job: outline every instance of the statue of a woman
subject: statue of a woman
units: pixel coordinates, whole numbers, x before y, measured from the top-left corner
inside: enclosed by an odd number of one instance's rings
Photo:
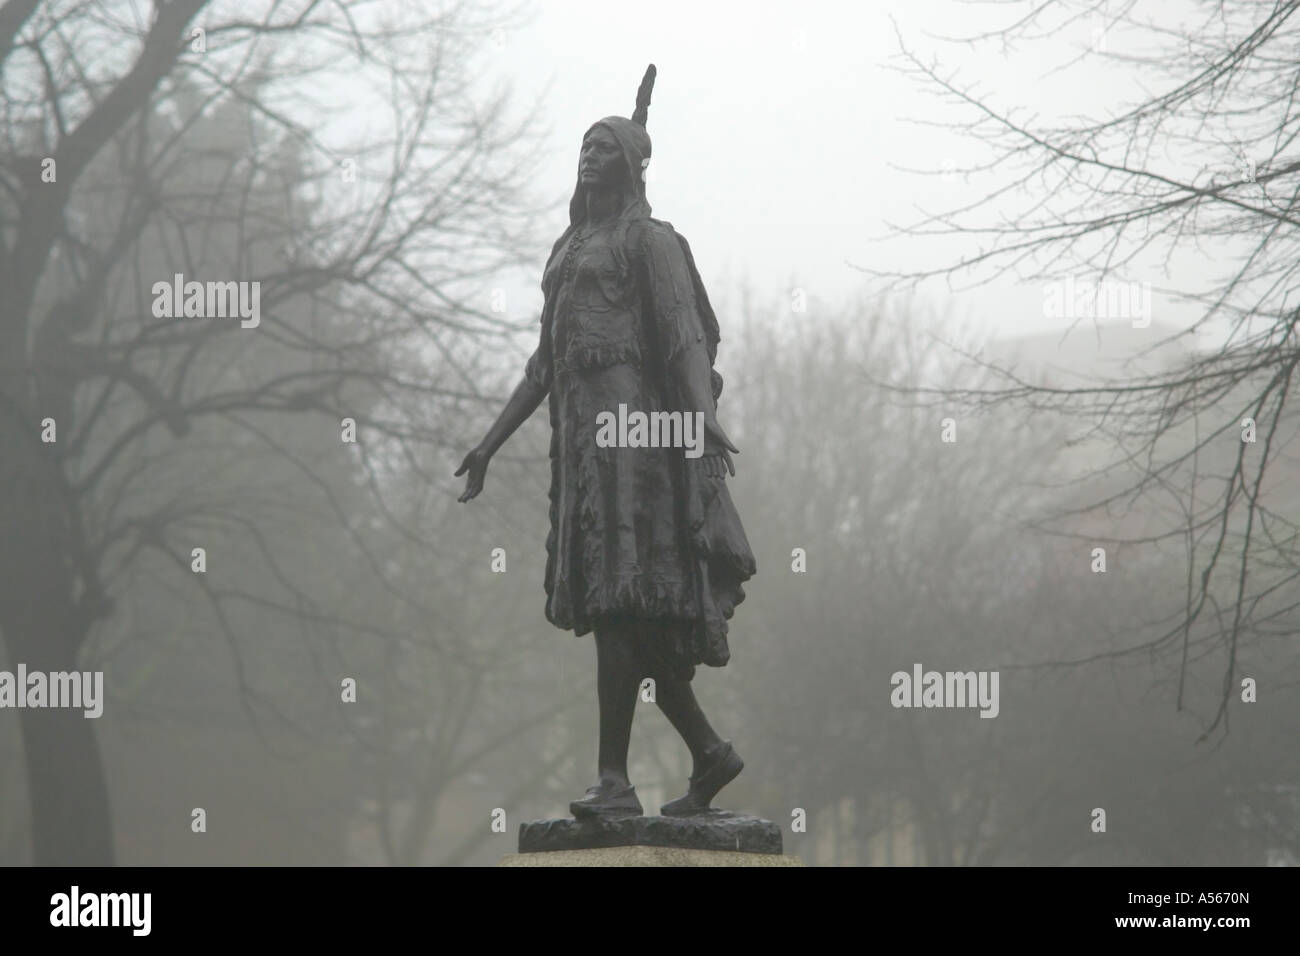
[[[734,749],[715,732],[698,705],[690,684],[696,664],[722,666],[729,660],[726,621],[745,596],[741,584],[756,572],[754,558],[724,482],[737,452],[714,415],[722,379],[712,368],[719,339],[718,325],[686,242],[668,223],[653,219],[646,199],[644,170],[652,151],[644,123],[655,72],[651,65],[639,91],[633,119],[606,117],[588,129],[581,148],[577,185],[570,204],[570,225],[555,244],[544,271],[540,343],[506,406],[479,446],[468,454],[455,475],[468,474],[463,503],[480,494],[489,459],[549,394],[552,433],[546,617],[579,636],[595,631],[600,725],[599,783],[570,805],[575,816],[641,814],[641,806],[627,775],[628,742],[639,686],[647,676],[655,681],[655,701],[691,750],[694,768],[686,795],[663,806],[665,816],[708,811],[711,800],[744,766]],[[703,452],[679,447],[614,447],[597,440],[599,415],[619,412],[622,405],[630,412],[676,412],[704,423]]]

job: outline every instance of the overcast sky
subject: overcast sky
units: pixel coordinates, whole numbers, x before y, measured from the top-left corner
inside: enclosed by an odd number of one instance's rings
[[[1007,51],[970,49],[941,38],[981,33],[1008,23],[1009,12],[1000,5],[927,0],[826,0],[798,3],[659,2],[652,5],[576,0],[550,0],[525,8],[532,21],[499,38],[487,60],[493,76],[511,80],[520,101],[545,90],[544,122],[551,136],[537,163],[539,194],[558,201],[546,233],[554,239],[566,223],[560,201],[572,194],[580,136],[593,121],[608,114],[629,115],[645,64],[655,62],[659,72],[647,127],[655,144],[647,191],[656,216],[671,222],[689,239],[712,295],[733,306],[739,282],[747,280],[759,293],[787,297],[792,287],[805,287],[812,298],[834,305],[864,288],[866,278],[853,265],[908,267],[952,257],[955,246],[887,238],[890,224],[914,221],[920,208],[938,212],[982,196],[959,175],[919,176],[898,167],[940,170],[968,165],[982,154],[955,132],[916,125],[957,115],[913,79],[898,72],[898,33],[911,48],[957,71],[1000,105],[1044,116],[1101,110],[1141,95],[1132,75],[1096,60],[1060,71],[1092,42],[1102,22],[1080,22],[1060,36]],[[1043,317],[1043,287],[1005,282],[958,295],[936,285],[921,297],[930,308],[949,311],[961,323],[1005,335],[1063,330],[1061,322]],[[1186,323],[1190,316],[1162,312],[1158,294],[1156,319]]]

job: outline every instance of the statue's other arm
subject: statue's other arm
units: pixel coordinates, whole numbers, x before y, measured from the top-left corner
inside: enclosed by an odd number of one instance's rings
[[[722,478],[726,473],[735,474],[731,453],[739,453],[718,422],[712,387],[711,368],[703,325],[698,311],[689,267],[677,236],[667,224],[655,223],[643,233],[641,249],[645,264],[648,295],[667,371],[674,384],[683,411],[703,413],[705,437],[702,465],[707,476]]]

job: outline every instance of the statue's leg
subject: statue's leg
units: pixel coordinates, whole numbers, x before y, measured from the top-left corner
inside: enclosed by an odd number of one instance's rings
[[[630,735],[640,677],[635,643],[637,636],[632,622],[613,622],[596,627],[597,667],[597,683],[599,714],[598,784],[588,789],[586,796],[570,803],[570,810],[577,817],[628,815],[641,815],[642,807],[628,778],[627,764]]]
[[[689,679],[666,661],[653,666],[652,673],[656,675],[656,703],[687,744],[693,759],[693,769],[687,794],[664,805],[661,812],[667,815],[687,815],[709,810],[712,798],[743,769],[743,762],[728,741],[722,740],[709,723],[694,694]]]
[[[629,785],[627,763],[630,735],[640,679],[635,643],[636,635],[632,626],[616,623],[596,629],[599,715],[599,743],[598,766],[601,782],[612,787],[625,787]]]
[[[693,759],[693,774],[697,774],[709,764],[709,755],[722,745],[723,741],[712,727],[699,704],[689,681],[674,676],[670,673],[661,671],[656,678],[656,704],[685,741]]]

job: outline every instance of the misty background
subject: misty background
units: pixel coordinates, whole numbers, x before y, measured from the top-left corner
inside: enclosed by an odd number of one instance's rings
[[[482,496],[462,506],[453,470],[489,427],[537,342],[541,267],[565,220],[582,132],[603,115],[628,115],[646,63],[660,71],[649,113],[648,201],[689,240],[722,326],[720,421],[741,449],[731,489],[759,565],[731,627],[732,663],[698,670],[695,692],[747,766],[718,802],[783,824],[786,850],[812,865],[1295,865],[1300,858],[1297,419],[1287,397],[1298,355],[1292,295],[1300,163],[1292,146],[1295,4],[1156,2],[785,4],[521,4],[12,0],[0,9],[0,666],[105,671],[104,716],[0,709],[0,863],[490,865],[514,850],[520,821],[560,816],[595,776],[595,647],[543,618],[549,424],[538,412],[492,462]],[[152,285],[174,276],[261,283],[261,321],[155,318]],[[890,675],[924,669],[1000,671],[1000,710],[892,708]],[[690,756],[653,704],[639,704],[629,768],[647,809],[680,793]],[[1149,315],[1052,314],[1044,303],[1065,279],[1148,284]]]

